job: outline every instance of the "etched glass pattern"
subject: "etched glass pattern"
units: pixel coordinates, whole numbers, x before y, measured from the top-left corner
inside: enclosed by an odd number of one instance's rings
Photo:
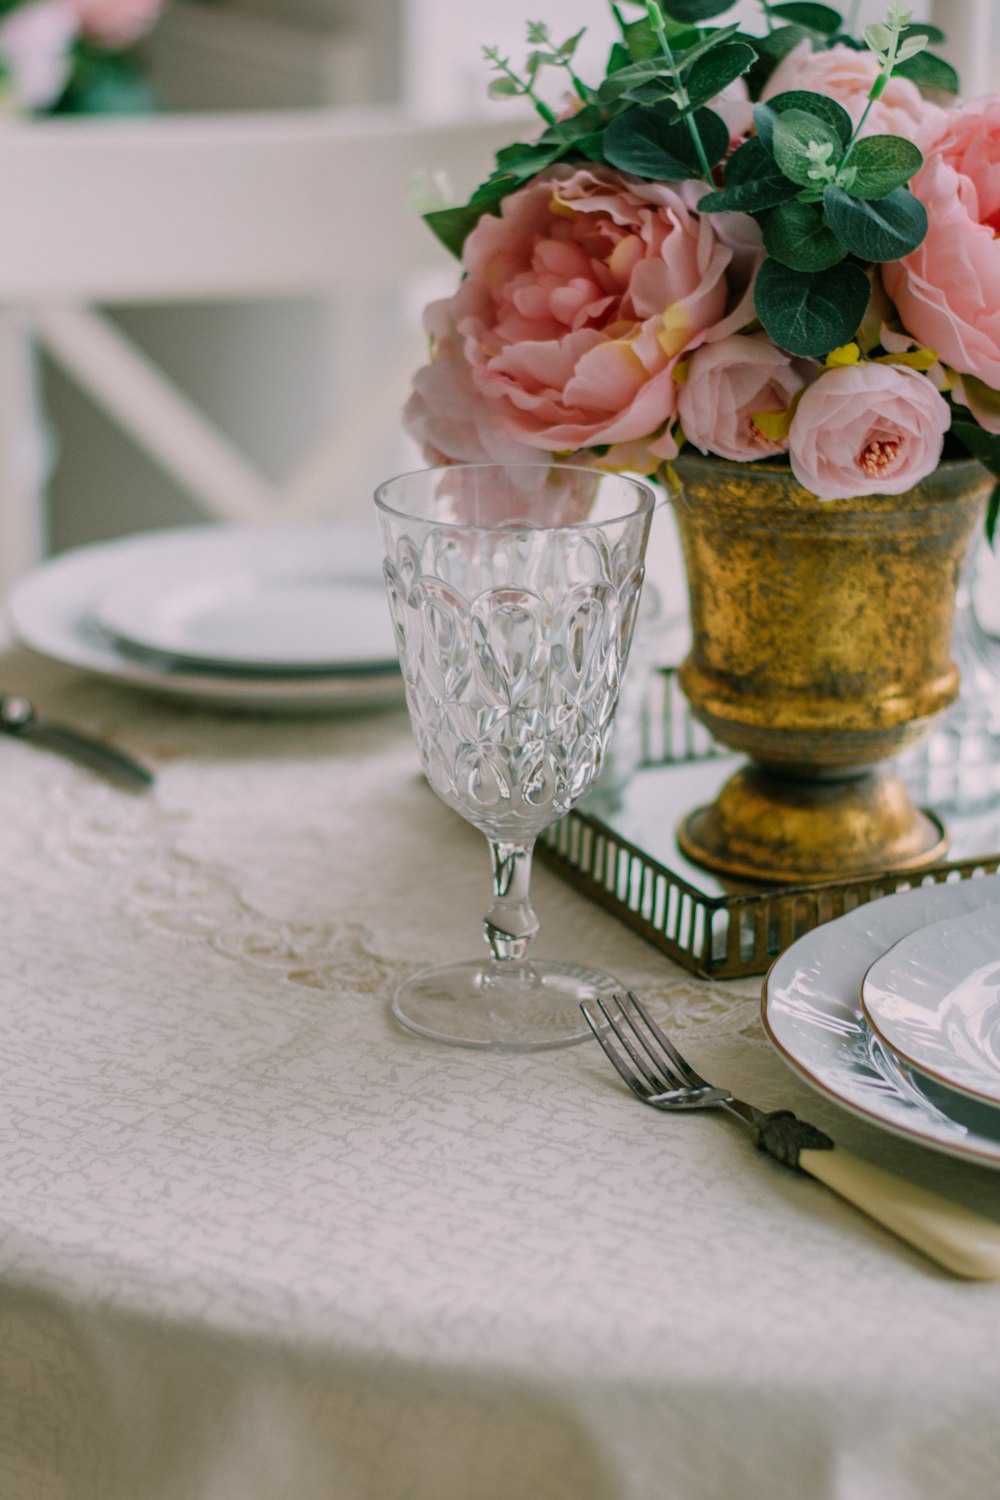
[[[646,487],[617,476],[567,468],[485,465],[426,471],[391,482],[379,492],[385,551],[385,579],[412,724],[427,779],[440,798],[485,834],[492,846],[495,900],[484,922],[494,968],[475,980],[477,992],[511,980],[519,964],[519,987],[540,983],[541,966],[527,963],[527,948],[538,926],[527,891],[532,841],[586,793],[600,771],[608,743],[639,603],[652,498]],[[580,1033],[580,1018],[562,1005],[574,1040]],[[531,1046],[556,1044],[542,1041],[533,1023]]]

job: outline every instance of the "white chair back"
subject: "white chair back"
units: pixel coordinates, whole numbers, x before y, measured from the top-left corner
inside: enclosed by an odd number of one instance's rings
[[[0,200],[4,205],[4,247],[0,259],[0,573],[7,582],[38,558],[44,533],[37,469],[22,435],[33,419],[37,394],[23,346],[26,333],[155,460],[181,484],[208,517],[240,522],[312,517],[328,509],[353,462],[401,402],[408,373],[423,355],[412,335],[390,369],[357,393],[349,409],[278,485],[266,478],[217,426],[102,310],[119,305],[328,296],[344,300],[399,295],[416,276],[450,261],[410,203],[417,175],[444,172],[462,195],[488,172],[494,150],[512,138],[510,121],[476,121],[459,126],[421,125],[396,109],[363,108],[121,118],[57,119],[6,124],[0,132]]]

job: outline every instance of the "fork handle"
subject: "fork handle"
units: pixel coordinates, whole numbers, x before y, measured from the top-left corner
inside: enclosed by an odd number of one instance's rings
[[[934,1261],[956,1275],[970,1279],[1000,1279],[1000,1224],[940,1195],[897,1176],[840,1148],[828,1149],[804,1149],[799,1153],[798,1166]]]

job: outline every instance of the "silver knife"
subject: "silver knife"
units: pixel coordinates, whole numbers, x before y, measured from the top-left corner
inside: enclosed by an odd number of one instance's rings
[[[0,731],[30,740],[41,747],[64,755],[92,769],[135,788],[148,788],[155,782],[152,771],[132,757],[98,739],[66,726],[39,721],[29,700],[17,695],[0,696]]]

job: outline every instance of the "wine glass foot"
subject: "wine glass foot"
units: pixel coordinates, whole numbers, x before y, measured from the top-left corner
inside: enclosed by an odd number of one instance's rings
[[[522,964],[485,959],[453,963],[420,971],[403,982],[392,1001],[391,1011],[404,1027],[422,1036],[447,1044],[501,1052],[530,1052],[574,1045],[592,1036],[578,1008],[582,1002],[600,997],[607,1001],[623,988],[617,980],[600,971],[571,964],[537,960]]]

